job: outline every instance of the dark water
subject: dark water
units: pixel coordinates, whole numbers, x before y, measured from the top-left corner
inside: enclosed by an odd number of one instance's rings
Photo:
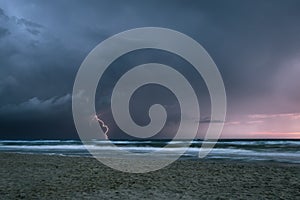
[[[219,140],[211,152],[207,155],[205,159],[218,159],[252,161],[269,161],[291,163],[296,163],[300,164],[300,140]],[[102,152],[103,152],[103,155],[110,156],[104,153],[106,153],[112,150],[112,148],[107,141],[93,141],[87,142],[85,147],[80,141],[72,140],[36,140],[34,141],[0,140],[0,152],[7,152],[28,153],[53,155],[72,156],[91,156],[86,147]],[[155,140],[153,141],[113,141],[113,143],[123,150],[139,153],[146,153],[159,150],[163,154],[164,151],[172,152],[174,155],[178,155],[177,153],[187,141],[175,141]],[[203,141],[199,140],[194,140],[191,144],[189,149],[181,156],[181,159],[198,159],[198,153]],[[162,149],[166,144],[171,144],[171,147]]]

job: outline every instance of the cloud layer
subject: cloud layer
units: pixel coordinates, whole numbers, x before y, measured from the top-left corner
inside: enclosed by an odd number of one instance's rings
[[[72,138],[77,136],[72,120],[70,95],[77,70],[85,57],[97,44],[113,34],[132,28],[147,26],[165,27],[180,31],[192,37],[204,46],[216,63],[223,77],[228,97],[228,129],[224,130],[223,137],[248,137],[249,132],[278,132],[282,134],[290,132],[300,132],[300,127],[293,123],[293,115],[298,116],[300,97],[299,89],[300,49],[300,2],[296,0],[280,1],[281,0],[247,1],[230,0],[225,2],[217,1],[182,1],[178,0],[145,2],[139,1],[92,1],[88,3],[81,1],[53,1],[49,2],[30,0],[0,2],[0,138]],[[151,58],[171,64],[177,64],[174,60],[167,56],[136,54],[133,61],[129,58],[122,62],[130,64]],[[209,103],[206,103],[207,96],[202,88],[198,92],[199,98],[204,98],[203,116],[210,116]],[[98,97],[103,106],[101,112],[106,112],[109,107],[109,91]],[[104,85],[115,79],[119,72],[117,68],[109,72]],[[189,78],[197,85],[198,78],[183,68]],[[202,117],[201,127],[209,122],[209,117]],[[171,118],[170,129],[176,126],[176,117]],[[107,114],[107,121],[112,121],[111,115]],[[168,106],[172,106],[175,102],[171,100]],[[282,127],[275,126],[281,121]],[[162,101],[169,99],[167,94]],[[139,100],[143,102],[143,94]],[[141,117],[146,113],[140,113]]]

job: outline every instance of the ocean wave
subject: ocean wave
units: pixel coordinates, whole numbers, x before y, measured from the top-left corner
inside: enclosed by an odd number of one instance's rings
[[[264,140],[260,141],[254,140],[256,141],[219,141],[206,158],[209,159],[217,159],[244,160],[248,161],[259,160],[264,160],[280,162],[296,163],[300,163],[300,141],[285,140],[269,141]],[[75,140],[37,140],[31,141],[17,140],[0,140],[0,152],[32,153],[39,154],[55,155],[74,156],[91,156],[87,149],[98,152],[100,156],[110,156],[110,152],[114,152],[115,148],[109,141],[97,141],[99,140],[87,141],[83,145],[81,141]],[[112,141],[119,148],[125,151],[137,153],[148,153],[156,151],[162,156],[170,156],[177,155],[184,151],[183,146],[190,142],[184,140],[180,141],[167,141],[163,140],[147,141],[123,141]],[[203,142],[202,140],[191,141],[191,145],[183,155],[181,158],[198,159],[198,153]]]

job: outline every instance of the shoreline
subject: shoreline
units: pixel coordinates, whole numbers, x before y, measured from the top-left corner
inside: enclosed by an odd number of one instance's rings
[[[52,155],[22,154],[10,153],[0,153],[1,164],[0,171],[1,176],[0,193],[0,199],[18,199],[22,198],[27,199],[37,198],[48,199],[80,199],[84,198],[101,199],[119,199],[123,198],[130,199],[177,199],[222,198],[226,199],[230,198],[237,199],[241,198],[246,199],[269,198],[276,199],[280,198],[289,199],[298,199],[295,197],[300,197],[300,165],[287,163],[263,162],[224,161],[220,160],[179,160],[160,170],[143,174],[133,174],[116,171],[98,162],[95,158],[87,157],[75,157]]]
[[[211,163],[209,162],[216,163],[220,162],[223,163],[227,163],[225,162],[232,163],[236,163],[247,164],[252,165],[250,164],[259,165],[274,165],[291,166],[300,167],[300,163],[296,162],[274,161],[276,160],[248,160],[244,159],[224,158],[204,158],[198,159],[200,158],[187,157],[183,156],[178,159],[178,160],[183,161],[196,161],[204,163]],[[83,158],[96,159],[91,155],[71,155],[73,154],[68,155],[62,154],[52,153],[46,154],[48,153],[42,153],[22,152],[10,152],[0,151],[0,155],[3,154],[7,154],[26,155],[47,156],[62,157],[79,158]]]

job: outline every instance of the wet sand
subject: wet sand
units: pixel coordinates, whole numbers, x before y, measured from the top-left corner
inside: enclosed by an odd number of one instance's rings
[[[157,171],[144,174],[133,174],[121,172],[111,169],[102,164],[93,158],[17,154],[7,153],[0,153],[1,166],[0,167],[0,199],[230,199],[300,199],[300,165],[259,162],[253,163],[218,161],[180,160],[163,169]]]

